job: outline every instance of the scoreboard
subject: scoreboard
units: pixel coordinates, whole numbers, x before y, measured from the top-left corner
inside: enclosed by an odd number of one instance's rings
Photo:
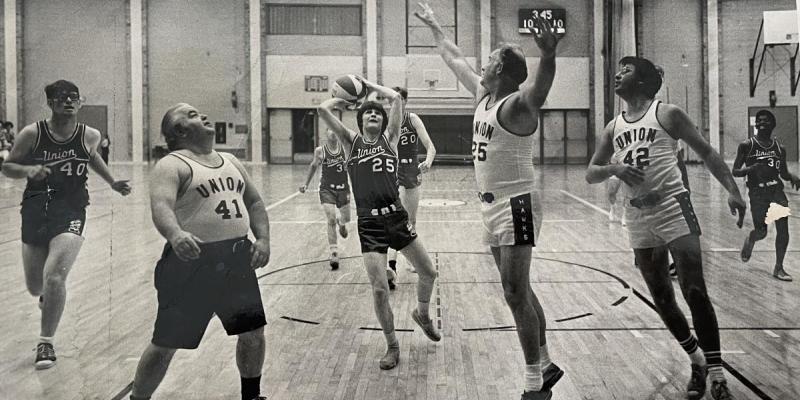
[[[537,16],[549,22],[552,27],[555,28],[555,33],[559,35],[564,35],[566,32],[566,13],[565,9],[519,9],[519,22],[518,29],[519,33],[527,34],[538,33],[538,29],[535,24],[534,19]]]

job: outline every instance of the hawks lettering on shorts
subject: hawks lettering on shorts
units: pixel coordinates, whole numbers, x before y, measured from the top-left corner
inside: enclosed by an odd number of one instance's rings
[[[670,197],[685,190],[677,160],[678,142],[668,134],[657,119],[657,112],[660,101],[654,100],[644,115],[636,121],[628,121],[624,112],[617,117],[614,123],[614,130],[612,140],[614,151],[612,162],[629,165],[644,171],[644,182],[633,186],[623,185],[626,199],[640,198],[656,192],[662,198]]]
[[[346,166],[346,159],[341,147],[339,145],[339,150],[335,153],[331,152],[326,145],[323,145],[323,157],[320,183],[320,187],[342,190],[347,189],[348,185]]]
[[[783,183],[780,178],[781,160],[781,148],[777,140],[773,140],[769,146],[765,147],[760,144],[755,138],[750,138],[750,149],[744,161],[746,166],[760,165],[762,166],[753,172],[748,174],[746,180],[749,189],[764,188],[783,189]]]
[[[28,198],[36,192],[46,192],[55,198],[67,198],[78,207],[88,205],[89,199],[88,190],[86,185],[88,165],[90,158],[90,153],[84,146],[86,125],[82,124],[77,124],[73,133],[69,139],[62,141],[57,140],[50,131],[46,121],[38,121],[37,126],[37,141],[29,157],[31,164],[48,166],[51,172],[46,179],[37,181],[28,180],[24,197]]]
[[[415,162],[418,158],[418,133],[411,122],[410,113],[405,113],[401,127],[401,130],[397,148],[398,156],[402,163]]]
[[[367,142],[363,135],[358,135],[354,141],[348,162],[348,170],[352,184],[353,193],[357,207],[371,209],[385,207],[394,203],[399,197],[397,177],[398,158],[391,148],[384,135],[380,135],[374,142]]]
[[[534,216],[532,212],[532,199],[530,193],[521,195],[510,198],[511,210],[512,210],[515,240],[515,245],[521,245],[526,244],[535,245],[534,222]]]

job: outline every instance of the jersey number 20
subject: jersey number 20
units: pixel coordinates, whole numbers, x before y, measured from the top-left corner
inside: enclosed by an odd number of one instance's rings
[[[216,213],[222,216],[222,219],[231,219],[231,210],[229,209],[225,200],[222,200],[215,209]],[[233,199],[231,202],[234,207],[236,212],[234,215],[235,218],[242,218],[242,214],[239,206],[237,200]]]

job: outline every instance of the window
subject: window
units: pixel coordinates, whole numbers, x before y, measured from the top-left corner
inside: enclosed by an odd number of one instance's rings
[[[358,5],[306,5],[284,4],[267,4],[267,34],[278,35],[326,35],[361,36],[361,23],[362,7]]]

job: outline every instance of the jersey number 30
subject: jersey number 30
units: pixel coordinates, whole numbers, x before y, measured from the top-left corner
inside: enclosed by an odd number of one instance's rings
[[[636,151],[636,156],[634,160],[633,154],[633,150],[627,152],[626,156],[624,158],[623,163],[640,168],[649,165],[649,148],[637,148]]]
[[[231,210],[229,209],[225,200],[222,200],[215,209],[216,213],[222,216],[222,219],[231,219]],[[234,207],[236,212],[234,215],[235,218],[242,218],[242,214],[239,206],[237,200],[233,199],[231,202]]]

